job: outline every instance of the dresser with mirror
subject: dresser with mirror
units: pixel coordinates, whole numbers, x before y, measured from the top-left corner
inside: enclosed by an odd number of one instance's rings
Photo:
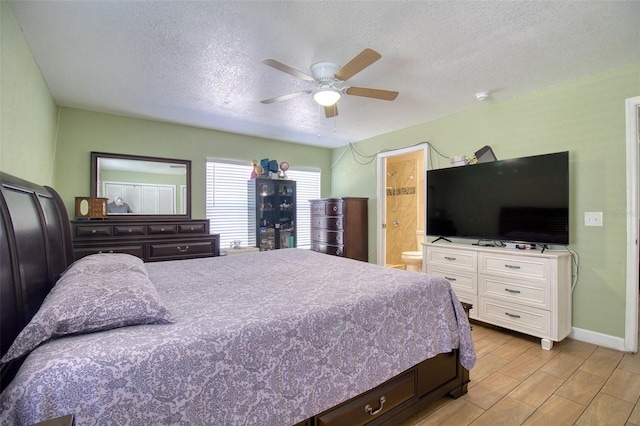
[[[71,223],[73,232],[74,258],[78,259],[90,254],[101,253],[129,253],[147,261],[170,260],[215,256],[219,256],[219,234],[210,234],[209,219],[191,219],[191,161],[185,160],[95,152],[91,152],[91,198],[107,199],[107,217],[93,219],[76,217]]]

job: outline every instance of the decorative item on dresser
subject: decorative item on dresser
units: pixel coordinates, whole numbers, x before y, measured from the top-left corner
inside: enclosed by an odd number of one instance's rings
[[[132,217],[128,220],[112,220],[108,219],[101,221],[72,220],[74,255],[74,260],[96,253],[127,253],[141,258],[146,261],[171,260],[215,256],[219,256],[219,234],[209,234],[209,219],[176,219],[172,220],[162,219],[155,220],[147,218]]]
[[[350,258],[363,261],[368,261],[368,211],[367,206],[368,198],[348,197],[311,200],[311,230],[312,250],[323,253]]]
[[[108,210],[107,206],[108,202],[108,198],[96,197],[75,197],[75,217],[80,218],[92,219],[99,218],[106,218],[108,214]]]
[[[541,344],[544,349],[550,350],[555,342],[561,341],[572,332],[571,253],[567,252],[539,252],[535,250],[519,250],[489,247],[482,247],[460,244],[442,244],[426,243],[424,247],[423,271],[449,280],[459,300],[473,305],[469,316],[474,319],[541,338]]]

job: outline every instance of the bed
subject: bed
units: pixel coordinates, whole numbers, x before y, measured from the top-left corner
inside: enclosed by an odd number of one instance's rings
[[[236,256],[144,263],[127,255],[95,255],[73,263],[68,216],[59,195],[51,188],[40,186],[0,173],[0,236],[2,327],[2,392],[0,396],[0,424],[26,425],[72,413],[78,425],[106,424],[275,425],[395,424],[444,395],[464,395],[475,356],[467,315],[445,279],[297,249],[279,250]],[[71,311],[77,314],[71,323],[63,316]]]

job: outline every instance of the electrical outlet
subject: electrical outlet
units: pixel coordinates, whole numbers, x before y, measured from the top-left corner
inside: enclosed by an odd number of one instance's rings
[[[584,222],[585,226],[593,226],[602,227],[603,225],[603,213],[601,212],[585,212],[584,215]]]

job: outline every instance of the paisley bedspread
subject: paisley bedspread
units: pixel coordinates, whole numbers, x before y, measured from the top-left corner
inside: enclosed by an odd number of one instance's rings
[[[79,425],[292,425],[374,387],[427,358],[459,348],[462,365],[471,370],[476,360],[468,321],[447,280],[419,273],[403,271],[299,249],[283,250],[214,258],[145,263],[149,276],[176,319],[172,324],[140,325],[54,339],[40,346],[28,356],[16,378],[0,396],[0,418],[2,425],[29,424],[73,412]]]

